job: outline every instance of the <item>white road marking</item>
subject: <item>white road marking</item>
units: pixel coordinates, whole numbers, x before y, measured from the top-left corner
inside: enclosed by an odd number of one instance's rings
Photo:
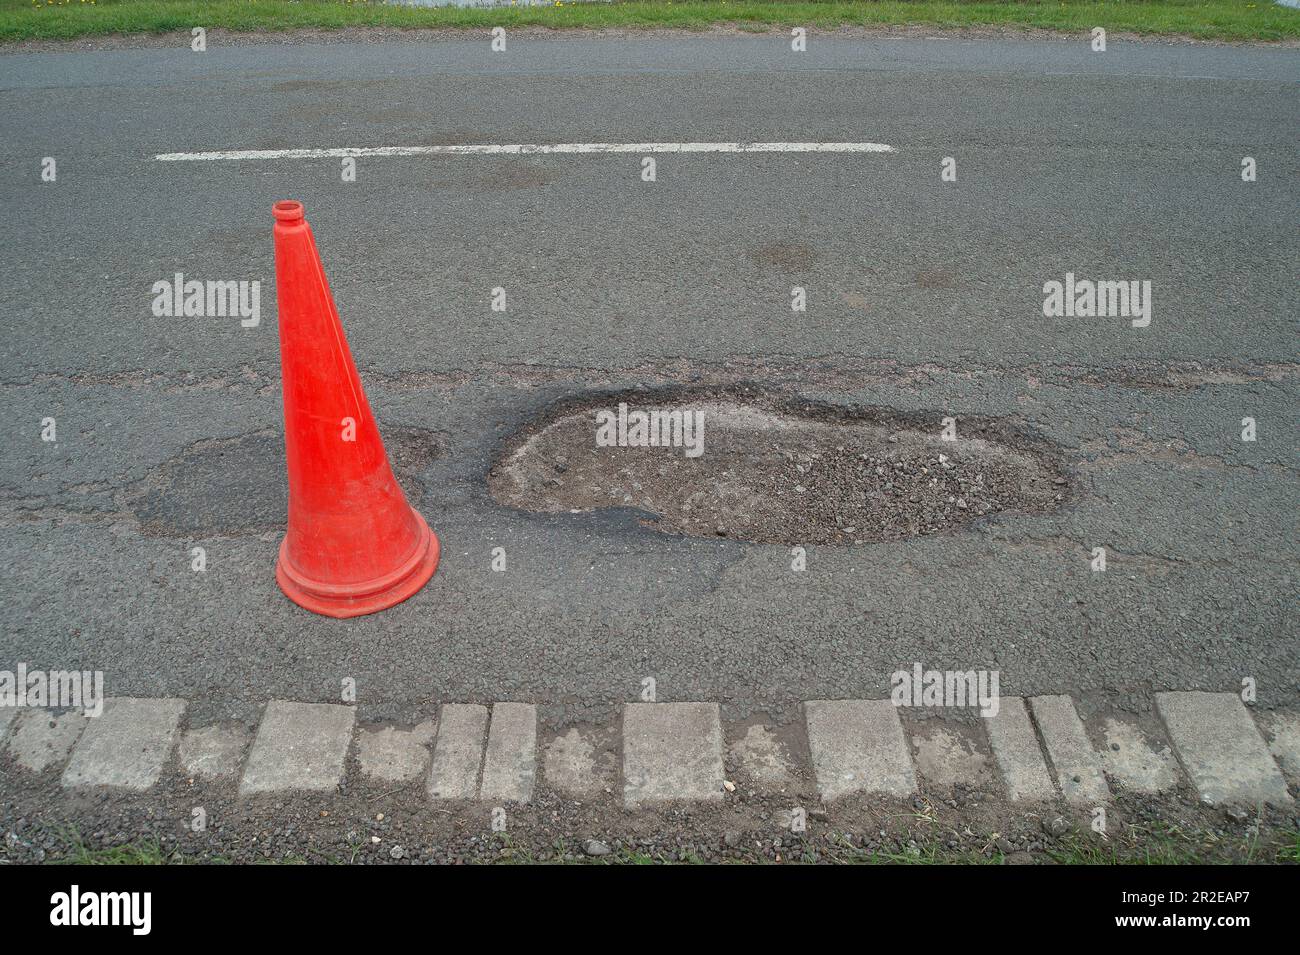
[[[881,153],[894,151],[890,145],[868,142],[687,142],[683,143],[570,143],[548,144],[485,144],[320,148],[257,150],[233,150],[191,153],[167,153],[154,155],[154,160],[166,162],[187,161],[298,159],[463,155],[544,155],[549,154],[670,153]]]

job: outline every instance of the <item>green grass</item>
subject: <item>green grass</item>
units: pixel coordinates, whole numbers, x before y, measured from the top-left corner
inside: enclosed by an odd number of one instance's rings
[[[60,861],[66,864],[83,865],[156,865],[177,864],[183,861],[179,856],[163,852],[157,843],[149,842],[140,842],[106,849],[94,850],[83,848]]]
[[[156,865],[181,864],[186,861],[179,852],[164,851],[157,842],[152,840],[142,840],[114,847],[95,849],[86,846],[78,833],[71,831],[64,835],[67,853],[56,859],[59,864],[87,865]]]
[[[1300,831],[1295,831],[1288,834],[1288,842],[1278,851],[1276,861],[1281,863],[1300,864]]]
[[[1135,828],[1124,831],[1121,844],[1094,839],[1070,837],[1046,852],[1057,864],[1080,865],[1153,865],[1288,863],[1300,863],[1300,831],[1281,831],[1281,843],[1270,849],[1260,849],[1258,835],[1241,840],[1234,839],[1210,841],[1204,832],[1195,836],[1176,827],[1158,826],[1148,829]]]
[[[0,0],[0,41],[70,38],[96,35],[187,31],[196,26],[242,31],[309,28],[333,30],[359,26],[402,28],[485,28],[491,26],[569,28],[676,28],[702,30],[719,23],[752,30],[793,26],[814,26],[927,24],[939,27],[1004,26],[1084,33],[1099,25],[1110,31],[1237,40],[1283,40],[1300,38],[1300,12],[1265,0],[1007,0],[1003,2],[964,2],[960,0],[825,0],[821,2],[754,2],[750,0],[639,0],[578,3],[562,0],[549,6],[478,9],[404,7],[381,0]]]

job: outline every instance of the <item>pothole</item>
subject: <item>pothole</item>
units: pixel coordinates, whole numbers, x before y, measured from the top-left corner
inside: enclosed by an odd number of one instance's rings
[[[848,410],[814,403],[776,399],[746,388],[718,391],[636,392],[566,403],[514,436],[489,474],[489,489],[497,502],[530,511],[554,513],[625,507],[652,513],[647,523],[660,531],[702,537],[723,537],[758,543],[846,545],[902,539],[948,531],[993,513],[1047,513],[1060,505],[1069,489],[1054,447],[997,419],[959,418],[956,441],[943,440],[940,414],[920,416],[882,409]],[[598,446],[597,433],[601,421],[616,435],[621,404],[628,445],[640,440],[632,413],[659,411],[658,425],[669,446]],[[683,422],[702,421],[698,457],[686,454],[693,434],[687,425],[673,447],[677,411]]]
[[[199,442],[165,462],[126,492],[126,502],[147,535],[165,537],[194,537],[260,533],[284,529],[287,521],[288,492],[283,437],[276,431],[264,430],[232,438]],[[419,474],[443,452],[435,431],[417,428],[381,425],[381,433],[396,477],[413,505],[424,495]]]

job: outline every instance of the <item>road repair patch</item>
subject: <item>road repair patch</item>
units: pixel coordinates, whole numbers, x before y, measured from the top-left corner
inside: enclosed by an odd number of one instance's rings
[[[125,492],[127,505],[135,514],[144,533],[152,537],[252,534],[283,530],[287,522],[288,493],[283,435],[267,429],[234,437],[198,442],[151,471],[145,478]],[[421,500],[424,490],[419,474],[446,450],[435,432],[419,428],[381,424],[380,428],[395,476],[412,503]]]
[[[846,545],[908,538],[957,528],[983,516],[1002,512],[1039,513],[1056,509],[1065,498],[1069,486],[1052,447],[1000,420],[905,414],[885,409],[848,409],[803,401],[781,400],[743,389],[637,392],[588,398],[558,406],[509,442],[488,477],[492,496],[500,503],[530,511],[562,513],[626,506],[659,515],[646,523],[663,532],[762,543]]]

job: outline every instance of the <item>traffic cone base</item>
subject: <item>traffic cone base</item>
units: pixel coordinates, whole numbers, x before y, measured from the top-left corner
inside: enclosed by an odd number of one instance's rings
[[[287,537],[282,541],[276,567],[276,580],[282,591],[295,603],[316,613],[336,618],[348,618],[378,612],[404,601],[419,591],[435,572],[440,558],[440,541],[417,511],[419,522],[419,535],[416,548],[409,558],[389,574],[373,580],[355,584],[335,584],[314,580],[294,567],[288,553],[289,541]]]

